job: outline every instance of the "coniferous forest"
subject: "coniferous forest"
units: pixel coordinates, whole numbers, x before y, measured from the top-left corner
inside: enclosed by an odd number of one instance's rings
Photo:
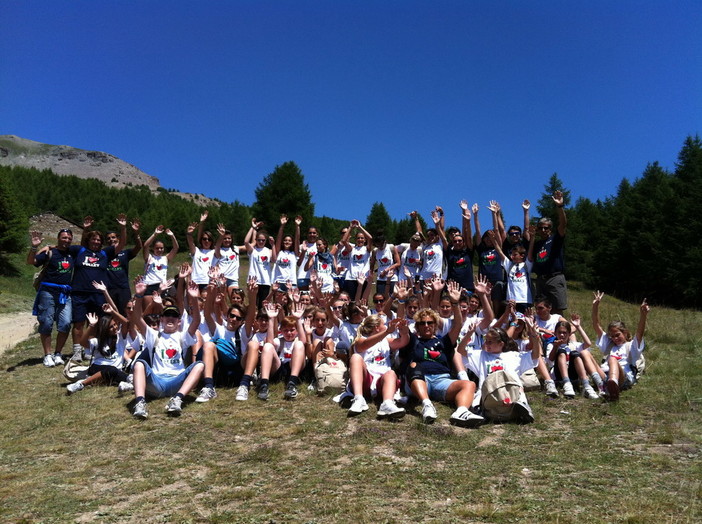
[[[609,198],[595,202],[583,197],[574,198],[556,174],[551,176],[536,207],[539,215],[555,217],[548,195],[558,188],[566,194],[568,229],[566,242],[567,278],[625,299],[636,300],[646,297],[649,302],[679,307],[701,308],[702,304],[702,264],[702,141],[696,136],[685,139],[672,172],[664,169],[657,161],[647,165],[636,180],[622,179]],[[162,223],[170,227],[178,237],[181,247],[186,245],[184,235],[188,223],[198,219],[203,206],[162,189],[154,193],[145,186],[116,189],[96,180],[87,180],[26,168],[0,166],[0,256],[25,250],[27,216],[50,211],[79,224],[86,214],[92,214],[97,224],[112,224],[118,212],[141,218],[145,232]],[[223,223],[233,231],[235,242],[242,243],[253,215],[269,224],[269,234],[276,235],[280,213],[302,215],[304,223],[317,225],[320,235],[332,242],[339,240],[339,230],[348,221],[314,214],[314,205],[302,171],[294,162],[286,162],[264,177],[256,190],[256,200],[250,207],[237,201],[208,207],[211,223]],[[374,202],[364,225],[373,234],[382,230],[389,242],[406,242],[415,228],[409,219],[393,220],[381,202]]]

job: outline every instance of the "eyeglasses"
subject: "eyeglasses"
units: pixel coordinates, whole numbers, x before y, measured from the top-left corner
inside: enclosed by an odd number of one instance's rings
[[[202,237],[201,241],[212,241],[212,238],[210,237]]]
[[[71,229],[64,228],[59,231],[59,234],[63,233],[67,233],[71,235],[73,235]]]
[[[257,238],[256,241],[259,242],[265,242],[266,239],[264,238]]]
[[[377,303],[383,303],[385,301],[382,297],[381,299],[375,299],[374,302]]]
[[[511,236],[519,236],[520,234],[520,232],[518,231],[510,231],[508,234]]]
[[[538,229],[541,230],[549,230],[552,228],[549,226],[538,226]]]
[[[243,319],[243,317],[235,314],[230,314],[229,317],[230,319],[241,320]]]
[[[430,326],[435,324],[435,321],[417,321],[416,324],[420,326]]]

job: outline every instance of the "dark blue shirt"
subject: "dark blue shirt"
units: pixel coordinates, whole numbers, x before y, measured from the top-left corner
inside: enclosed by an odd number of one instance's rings
[[[540,276],[547,276],[556,273],[560,273],[564,272],[564,237],[557,232],[550,236],[545,240],[536,240],[534,248],[534,254],[533,267],[532,271]]]
[[[110,246],[100,251],[96,252],[81,246],[76,245],[69,248],[69,252],[75,259],[75,264],[73,276],[72,287],[73,292],[86,293],[101,293],[92,286],[92,281],[103,282],[106,286],[108,283],[107,267],[109,258],[114,258],[114,247]]]
[[[408,366],[410,362],[415,362],[422,373],[428,375],[451,373],[451,366],[455,352],[455,345],[448,334],[440,338],[436,337],[425,340],[421,339],[414,333],[410,333],[410,340],[408,344],[400,350],[400,356],[404,364]]]
[[[48,252],[36,255],[34,265],[37,267],[44,265],[48,261],[48,265],[42,281],[59,285],[71,285],[74,266],[74,258],[70,251],[61,251],[57,248],[53,248]]]
[[[130,285],[129,276],[129,261],[136,257],[132,249],[125,249],[108,261],[107,269],[108,281],[106,283],[109,289],[129,289]]]

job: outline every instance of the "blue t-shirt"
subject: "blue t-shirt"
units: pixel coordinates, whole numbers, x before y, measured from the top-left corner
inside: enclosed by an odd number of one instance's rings
[[[136,257],[132,249],[125,249],[109,260],[107,267],[108,282],[106,282],[109,289],[129,289],[130,285],[129,278],[129,261]]]
[[[494,247],[488,247],[486,243],[481,241],[477,248],[479,260],[479,274],[486,277],[491,283],[493,283],[505,280],[505,277],[500,256]]]
[[[82,293],[102,293],[93,287],[92,281],[102,282],[108,284],[107,268],[109,259],[114,258],[115,255],[113,246],[107,247],[100,251],[96,252],[79,245],[69,247],[69,253],[74,256],[75,262],[72,285],[72,291]]]
[[[474,291],[473,270],[473,265],[472,261],[473,249],[455,249],[451,246],[446,253],[446,257],[448,268],[447,279],[456,281],[464,288],[470,291]]]
[[[441,337],[433,337],[427,340],[421,339],[414,333],[410,333],[410,340],[408,344],[400,350],[400,356],[404,364],[408,367],[411,362],[415,362],[420,371],[426,375],[430,375],[450,373],[455,350],[455,346],[448,334]]]
[[[70,251],[61,251],[57,248],[53,248],[47,253],[36,254],[34,266],[38,267],[44,265],[48,261],[48,265],[42,281],[59,285],[71,285],[74,265],[74,258]]]
[[[560,273],[564,272],[564,242],[565,238],[556,232],[544,240],[536,240],[534,249],[533,272],[541,276],[546,276],[555,273]]]

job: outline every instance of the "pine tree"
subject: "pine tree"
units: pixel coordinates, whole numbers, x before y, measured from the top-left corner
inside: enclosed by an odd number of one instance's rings
[[[8,179],[7,171],[3,170],[0,174],[0,273],[6,275],[12,275],[16,273],[16,268],[7,260],[7,255],[11,253],[17,253],[23,250],[26,246],[25,241],[28,227],[27,216],[23,214],[22,209],[12,189]]]
[[[557,173],[553,173],[549,179],[548,183],[544,187],[544,192],[537,203],[536,207],[540,217],[550,218],[554,224],[554,229],[558,228],[558,215],[555,204],[553,203],[552,196],[556,190],[562,191],[564,198],[564,204],[567,208],[571,202],[571,192],[565,188]]]
[[[392,220],[383,203],[379,202],[375,202],[372,206],[365,222],[365,228],[374,238],[380,234],[384,234],[385,238],[390,242],[395,238],[395,222]]]

